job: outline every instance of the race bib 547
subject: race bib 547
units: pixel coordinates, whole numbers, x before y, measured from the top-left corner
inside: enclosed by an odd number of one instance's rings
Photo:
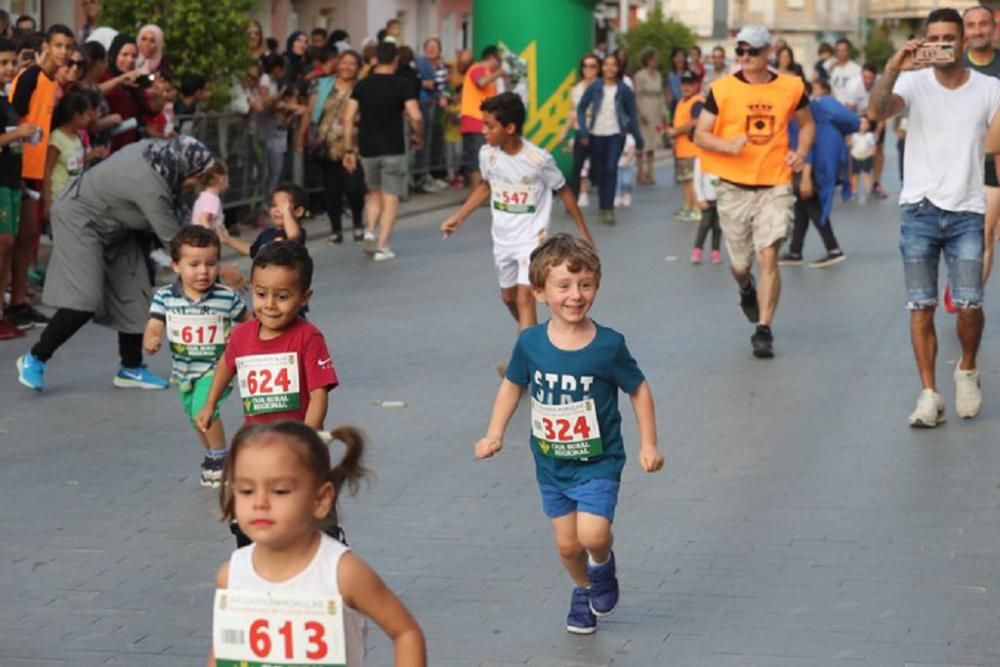
[[[495,210],[510,213],[535,213],[537,206],[537,202],[533,187],[529,185],[519,185],[501,182],[491,184],[492,198],[492,205]]]

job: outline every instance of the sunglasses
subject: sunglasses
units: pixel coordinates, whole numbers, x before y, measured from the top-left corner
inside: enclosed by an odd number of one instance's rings
[[[68,62],[68,66],[77,68],[84,69],[85,65],[85,60],[71,60]]]
[[[741,57],[747,55],[753,57],[759,56],[764,50],[764,48],[750,47],[742,47],[738,46],[735,50],[736,57]]]

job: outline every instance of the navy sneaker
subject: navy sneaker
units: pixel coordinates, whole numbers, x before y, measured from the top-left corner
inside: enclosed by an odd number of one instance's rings
[[[590,585],[589,608],[598,617],[603,617],[612,613],[618,604],[619,596],[619,586],[616,574],[615,558],[612,551],[607,562],[599,566],[592,566],[588,563],[587,572]]]
[[[574,634],[588,635],[594,633],[597,628],[597,619],[591,608],[590,599],[590,590],[578,587],[573,590],[570,609],[567,619],[567,631]]]
[[[21,384],[37,391],[41,391],[44,387],[44,375],[46,368],[46,363],[39,360],[30,353],[18,357],[16,364],[18,371],[18,379]]]
[[[169,382],[151,373],[146,366],[143,365],[137,368],[127,368],[121,365],[113,380],[114,386],[120,388],[134,388],[150,390],[161,390],[169,388]]]

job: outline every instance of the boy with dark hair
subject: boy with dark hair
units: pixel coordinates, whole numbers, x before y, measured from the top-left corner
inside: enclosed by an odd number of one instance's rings
[[[20,226],[22,190],[22,144],[40,129],[33,123],[22,123],[15,109],[4,96],[0,96],[0,144],[0,297],[6,293],[7,278],[12,263],[15,240]],[[4,88],[15,76],[18,55],[15,43],[8,38],[0,38],[0,89]],[[5,317],[2,300],[0,303],[0,341],[23,336],[23,332]]]
[[[472,190],[463,206],[440,226],[446,239],[461,227],[467,217],[485,202],[491,200],[492,226],[495,266],[500,287],[502,301],[522,330],[537,324],[535,298],[532,293],[528,272],[531,254],[548,234],[553,190],[559,196],[575,221],[581,236],[594,243],[574,197],[551,154],[521,136],[526,113],[522,100],[515,93],[507,92],[485,100],[481,106],[485,127],[486,144],[479,152],[479,168],[485,178]]]
[[[292,183],[282,183],[277,186],[272,195],[270,214],[272,227],[262,230],[252,244],[231,236],[224,226],[217,229],[222,242],[243,255],[256,258],[261,249],[273,242],[282,241],[294,241],[304,246],[306,242],[306,232],[301,223],[306,214],[308,203],[308,194],[300,187]]]
[[[32,123],[41,129],[40,141],[24,144],[21,175],[27,189],[40,194],[44,178],[52,117],[60,89],[55,77],[58,70],[67,64],[75,40],[73,31],[65,25],[55,24],[48,29],[39,62],[28,67],[20,73],[11,85],[10,100],[22,122]],[[24,197],[21,203],[21,224],[16,238],[11,274],[11,299],[7,317],[19,328],[24,329],[47,323],[49,319],[28,304],[27,285],[27,272],[33,260],[34,248],[38,233],[36,227],[40,219],[39,203],[31,197]]]
[[[496,397],[486,434],[474,447],[476,458],[489,458],[501,451],[506,430],[525,390],[531,393],[531,436],[530,441],[544,513],[551,519],[558,553],[574,585],[565,629],[573,634],[591,634],[597,630],[597,618],[609,615],[617,606],[619,596],[612,528],[626,455],[621,432],[621,417],[618,406],[619,389],[630,396],[639,427],[639,463],[643,472],[658,472],[665,462],[657,447],[655,409],[649,385],[631,354],[621,333],[593,322],[588,315],[598,292],[601,275],[600,260],[588,242],[560,233],[544,242],[531,255],[530,276],[533,295],[551,309],[550,321],[521,331]]]
[[[218,367],[204,407],[194,421],[205,432],[212,426],[216,407],[234,376],[238,375],[238,384],[246,423],[266,423],[283,419],[300,421],[317,430],[322,430],[328,406],[328,393],[339,384],[324,337],[320,330],[300,316],[300,310],[306,306],[312,294],[311,286],[313,263],[305,247],[298,243],[280,242],[269,244],[255,257],[251,274],[253,307],[257,317],[234,329]]]
[[[161,348],[163,335],[166,331],[173,362],[171,380],[178,387],[181,404],[192,425],[206,401],[218,360],[224,350],[225,342],[234,323],[248,320],[251,316],[240,297],[230,288],[218,282],[221,245],[214,232],[200,225],[184,226],[171,241],[170,248],[173,269],[177,276],[177,282],[156,291],[150,307],[150,317],[143,336],[143,347],[148,354],[155,354]],[[201,465],[200,481],[202,486],[213,487],[218,486],[227,449],[225,436],[217,405],[212,415],[216,421],[207,430],[195,429],[206,454]],[[218,401],[226,400],[228,386]]]
[[[317,49],[321,49],[326,45],[328,37],[327,31],[323,28],[316,27],[310,32],[310,40],[312,48]]]

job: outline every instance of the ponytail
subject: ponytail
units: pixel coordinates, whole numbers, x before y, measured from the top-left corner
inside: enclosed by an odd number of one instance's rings
[[[365,447],[365,438],[361,431],[351,426],[340,426],[329,433],[330,441],[339,441],[345,445],[346,452],[338,464],[329,470],[327,480],[333,484],[335,496],[327,522],[333,525],[337,525],[337,501],[341,491],[345,486],[349,495],[355,495],[359,489],[361,481],[371,477],[371,471],[363,465],[362,461]]]

